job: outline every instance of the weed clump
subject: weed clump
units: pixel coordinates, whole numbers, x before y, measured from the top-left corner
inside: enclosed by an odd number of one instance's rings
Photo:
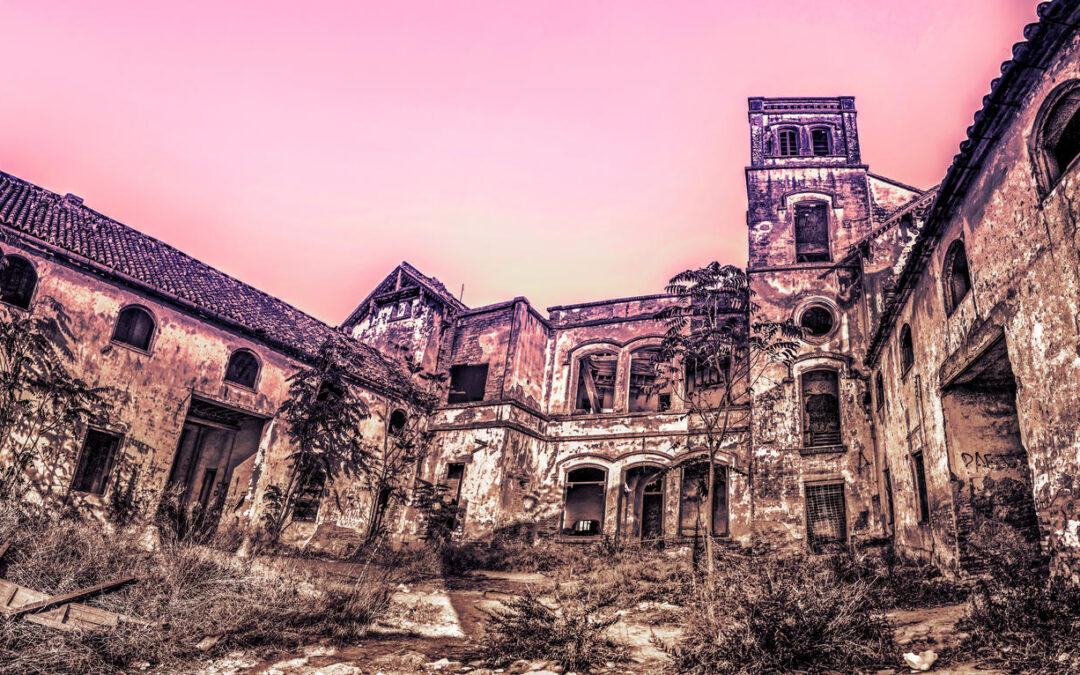
[[[503,668],[518,660],[544,660],[557,663],[567,671],[587,673],[606,663],[625,661],[627,657],[626,650],[607,636],[605,631],[620,619],[612,609],[614,596],[609,593],[595,595],[586,598],[555,595],[550,606],[530,591],[507,602],[506,609],[494,611],[476,655],[492,668]]]

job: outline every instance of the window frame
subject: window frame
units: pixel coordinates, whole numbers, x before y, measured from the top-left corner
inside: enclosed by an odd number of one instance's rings
[[[1072,79],[1057,85],[1044,99],[1036,116],[1032,132],[1029,137],[1029,154],[1040,198],[1045,198],[1054,190],[1064,177],[1080,164],[1080,154],[1074,156],[1066,167],[1061,167],[1051,149],[1047,147],[1047,130],[1056,110],[1069,96],[1080,93],[1080,79]],[[1069,119],[1070,123],[1080,112],[1079,106]],[[1068,125],[1067,121],[1063,127]]]
[[[828,263],[833,262],[832,249],[832,226],[830,216],[832,206],[829,201],[819,199],[803,199],[791,205],[791,218],[792,238],[794,246],[794,262],[799,265]],[[799,216],[801,211],[809,211],[813,209],[820,209],[824,217],[825,241],[825,258],[817,260],[800,260],[800,256],[807,256],[806,252],[800,253]]]
[[[110,343],[135,351],[141,354],[151,354],[155,345],[159,330],[159,323],[155,314],[147,306],[137,303],[131,303],[122,306],[117,313],[113,325],[113,329],[110,338]],[[128,310],[140,311],[144,313],[149,317],[151,324],[151,329],[147,341],[147,346],[144,348],[117,338],[117,332],[119,328],[121,315]]]
[[[874,381],[875,389],[875,409],[878,411],[884,410],[885,400],[884,376],[880,370],[875,375]]]
[[[572,378],[571,397],[569,402],[570,414],[578,416],[587,415],[619,414],[618,388],[621,372],[622,350],[614,345],[603,343],[574,354],[570,376]],[[582,364],[585,359],[598,356],[609,357],[614,357],[615,368],[612,386],[612,400],[610,409],[606,409],[601,406],[599,410],[586,410],[578,406],[578,402],[581,395]],[[627,393],[629,388],[627,383]]]
[[[776,144],[775,148],[777,157],[797,157],[802,155],[800,134],[798,126],[790,125],[783,125],[776,128]],[[793,152],[785,153],[783,138],[786,133],[791,133],[793,140]]]
[[[915,361],[912,331],[909,323],[905,323],[902,327],[899,336],[898,342],[899,360],[901,368],[902,378],[906,379],[908,373],[912,370]]]
[[[925,460],[925,453],[921,450],[911,453],[911,464],[913,484],[919,525],[928,525],[930,521],[928,487],[926,479]]]
[[[811,155],[819,157],[826,157],[835,155],[831,130],[828,126],[819,125],[810,128],[810,145]],[[825,144],[825,153],[818,153],[815,143],[815,134],[818,133],[824,134]]]
[[[258,355],[251,349],[244,347],[239,347],[230,352],[229,358],[227,359],[223,379],[224,383],[251,391],[256,391],[260,382],[263,366],[262,362]],[[229,370],[234,358],[242,353],[249,355],[255,361],[255,373],[251,385],[228,378]]]
[[[0,295],[0,303],[9,307],[28,312],[33,304],[35,299],[39,284],[40,276],[36,267],[32,261],[25,256],[17,253],[10,253],[6,254],[0,254],[0,261],[6,262],[9,258],[14,259],[26,264],[29,270],[34,276],[33,284],[27,296],[26,306],[3,299],[1,292]]]
[[[716,473],[716,488],[722,487],[721,491],[714,489],[713,502],[710,506],[713,527],[713,538],[725,538],[730,536],[731,507],[730,500],[730,468],[726,463],[714,462],[713,466]],[[683,527],[686,502],[684,498],[687,475],[687,470],[693,467],[703,467],[704,487],[706,491],[698,505],[698,513],[708,500],[707,492],[708,486],[708,457],[704,456],[683,462],[679,467],[678,511],[676,525],[676,530],[679,537],[688,538],[694,537],[695,533],[686,534]],[[723,531],[717,531],[717,500],[723,501]],[[700,532],[699,536],[704,536],[706,532]]]
[[[488,378],[490,374],[490,364],[486,362],[482,363],[464,363],[451,365],[448,372],[449,378],[447,382],[447,405],[454,405],[474,403],[478,403],[487,400],[487,392]],[[478,399],[473,398],[466,400],[454,400],[454,392],[453,385],[455,369],[461,369],[456,372],[462,372],[468,368],[483,369],[483,386]],[[465,394],[464,390],[460,390]]]
[[[89,426],[83,436],[69,485],[69,491],[85,495],[104,496],[109,480],[116,465],[116,461],[124,441],[124,435],[113,432],[98,426]],[[112,444],[105,459],[100,479],[100,491],[79,489],[76,485],[81,479],[85,480],[85,463],[88,458],[86,454],[89,441],[92,434],[97,434],[110,437]]]
[[[827,550],[820,550],[815,546],[813,530],[811,525],[810,494],[811,490],[819,490],[838,487],[840,492],[840,503],[842,510],[840,521],[843,528],[842,546],[847,547],[850,541],[851,529],[848,522],[847,493],[845,481],[841,479],[830,479],[826,480],[805,481],[803,485],[803,492],[805,516],[806,540],[807,546],[813,554],[829,553]],[[830,542],[821,542],[827,544]]]
[[[318,523],[318,518],[326,492],[328,478],[325,472],[319,470],[317,474],[313,474],[312,477],[316,475],[321,477],[319,488],[317,494],[313,497],[310,496],[312,486],[307,484],[307,481],[297,488],[297,493],[293,498],[292,508],[290,510],[289,517],[291,522],[312,523]],[[311,513],[310,517],[297,517],[297,510],[302,502],[301,495],[303,495],[303,503],[308,504],[310,509],[310,503],[314,501],[314,509]]]
[[[819,365],[803,371],[799,374],[799,401],[802,431],[801,447],[808,450],[824,448],[839,447],[843,445],[844,431],[843,417],[841,407],[841,375],[839,369],[826,365]],[[805,378],[809,375],[820,372],[831,373],[835,379],[836,391],[836,413],[837,441],[833,443],[819,443],[815,444],[810,441],[809,416]]]
[[[815,299],[806,303],[797,310],[797,315],[795,318],[796,324],[805,330],[806,334],[802,337],[803,341],[813,344],[818,344],[829,340],[835,333],[839,326],[839,322],[838,311],[831,304],[824,301]],[[824,311],[829,315],[830,321],[830,325],[829,329],[820,335],[813,334],[803,325],[803,321],[807,313],[815,309],[820,309]]]
[[[562,506],[559,531],[561,536],[576,539],[595,539],[603,536],[607,515],[608,482],[611,476],[611,472],[608,468],[595,464],[580,464],[564,470]],[[601,514],[597,530],[594,534],[580,535],[572,534],[573,527],[577,523],[567,524],[567,505],[570,494],[571,488],[580,485],[599,485],[601,492]],[[572,480],[571,475],[586,468],[603,472],[603,479],[598,481],[588,480]]]

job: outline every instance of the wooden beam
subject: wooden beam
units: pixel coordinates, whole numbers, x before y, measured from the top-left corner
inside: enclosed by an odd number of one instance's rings
[[[0,544],[0,560],[6,554],[10,546],[11,542],[6,540],[3,544]]]
[[[591,370],[591,361],[589,357],[585,357],[580,360],[579,367],[586,387],[586,391],[590,401],[591,407],[590,412],[595,413],[601,412],[598,396]]]
[[[15,608],[9,609],[6,614],[10,617],[15,617],[30,613],[36,612],[79,600],[98,593],[113,590],[127,584],[137,581],[137,577],[133,576],[107,582],[69,593],[52,597]]]

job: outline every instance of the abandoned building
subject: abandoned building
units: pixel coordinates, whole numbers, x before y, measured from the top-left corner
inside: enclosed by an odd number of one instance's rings
[[[435,279],[402,262],[336,329],[89,208],[73,195],[63,197],[0,173],[4,312],[33,312],[40,297],[56,298],[73,317],[77,369],[87,380],[119,391],[115,417],[66,440],[62,461],[37,468],[44,490],[99,509],[125,466],[150,488],[180,485],[187,502],[207,504],[217,494],[233,523],[257,518],[263,492],[279,478],[292,441],[275,412],[287,393],[287,379],[332,330],[352,337],[354,375],[373,413],[364,434],[377,442],[405,422],[394,384],[407,377],[404,360],[446,378],[438,404],[422,423],[434,436],[415,476],[443,486],[459,509],[457,537],[482,538],[507,529],[582,543],[602,538],[672,544],[702,536],[709,517],[716,535],[735,543],[763,542],[820,551],[833,547],[887,542],[955,573],[978,570],[1002,535],[1047,555],[1055,572],[1080,582],[1080,214],[1074,204],[1080,179],[1080,1],[1056,1],[1039,6],[1039,22],[1026,27],[940,185],[924,191],[871,172],[860,151],[854,97],[748,99],[750,159],[746,174],[749,257],[746,268],[761,317],[794,321],[806,331],[795,359],[774,366],[747,404],[735,406],[733,430],[716,456],[718,489],[709,505],[700,430],[684,405],[686,393],[716,385],[715,371],[687,366],[679,380],[660,385],[656,354],[665,329],[654,317],[673,298],[662,294],[536,309],[525,298],[468,308]],[[293,535],[369,528],[371,494],[360,485],[316,485],[294,510]],[[402,541],[422,535],[423,523],[407,502],[385,524]]]

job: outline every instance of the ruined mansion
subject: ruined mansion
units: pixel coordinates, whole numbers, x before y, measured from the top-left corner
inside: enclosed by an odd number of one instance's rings
[[[818,551],[832,547],[886,544],[959,574],[985,563],[987,531],[1003,531],[1041,551],[1057,574],[1080,580],[1080,105],[1080,1],[1046,2],[996,79],[941,184],[924,191],[871,172],[860,154],[855,98],[749,98],[749,163],[746,170],[749,279],[762,317],[799,323],[806,331],[795,359],[780,365],[742,410],[740,425],[717,454],[718,485],[712,505],[701,495],[705,472],[694,416],[685,413],[679,393],[715,385],[714,372],[687,368],[682,380],[657,388],[654,364],[663,329],[654,316],[672,298],[662,294],[537,309],[524,298],[468,308],[437,281],[404,262],[398,266],[335,328],[87,207],[77,196],[63,196],[0,173],[0,247],[6,262],[0,280],[1,314],[34,313],[46,298],[56,299],[71,316],[78,376],[118,392],[113,414],[60,441],[55,462],[33,468],[38,482],[80,509],[102,510],[111,485],[134,466],[148,491],[178,483],[188,504],[219,502],[222,523],[256,522],[267,489],[283,476],[292,445],[288,426],[277,414],[291,374],[308,363],[321,341],[336,331],[351,338],[351,372],[370,409],[363,433],[376,444],[412,423],[431,432],[430,450],[410,472],[445,489],[459,509],[455,537],[477,540],[503,531],[580,543],[604,538],[675,545],[701,535],[702,518],[712,517],[715,534],[735,544],[759,543]],[[373,494],[361,484],[330,480],[299,499],[286,533],[296,541],[370,529]],[[423,420],[410,419],[392,384],[408,376],[402,357],[446,378],[438,405]],[[390,509],[383,525],[399,542],[415,539],[422,530],[414,505],[407,498]]]

